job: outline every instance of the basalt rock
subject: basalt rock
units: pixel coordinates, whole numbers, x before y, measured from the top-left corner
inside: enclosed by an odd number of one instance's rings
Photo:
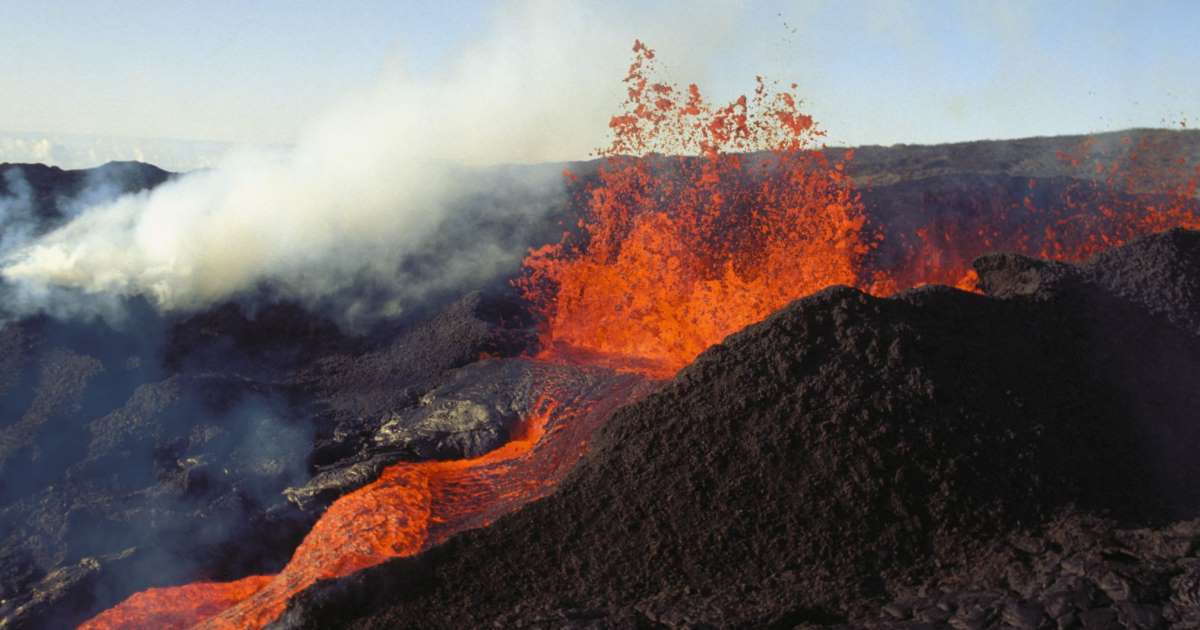
[[[420,397],[416,405],[377,419],[373,424],[376,428],[372,442],[362,452],[323,469],[303,486],[290,488],[285,491],[288,500],[303,510],[319,512],[335,498],[376,478],[384,468],[399,461],[417,461],[435,459],[462,459],[479,456],[508,442],[515,425],[532,412],[538,399],[537,381],[526,360],[485,360],[445,373],[441,384]]]

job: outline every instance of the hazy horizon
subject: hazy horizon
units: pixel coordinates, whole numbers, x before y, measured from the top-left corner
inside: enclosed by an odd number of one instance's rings
[[[175,138],[137,138],[80,134],[49,134],[37,132],[10,132],[0,128],[0,164],[42,164],[70,170],[84,170],[98,167],[110,162],[132,161],[153,165],[168,171],[182,173],[216,167],[229,152],[236,149],[267,150],[285,153],[291,149],[291,145],[247,145]],[[897,142],[885,145],[874,143],[825,145],[833,149],[845,148],[915,146],[932,146],[978,142],[1005,142],[1047,137],[1099,136],[1144,130],[1196,132],[1200,129],[1182,128],[1175,124],[1156,127],[1132,127],[1052,134],[981,138],[940,142]],[[497,163],[498,166],[552,164],[592,160],[593,155],[567,160],[545,160],[530,162]],[[87,141],[92,145],[73,145],[71,141]],[[13,139],[27,141],[24,145],[14,144]]]
[[[607,118],[619,105],[623,73],[634,37],[656,48],[666,77],[682,83],[695,82],[718,101],[751,91],[755,75],[798,85],[807,107],[837,146],[916,144],[1093,133],[1139,127],[1169,127],[1187,118],[1200,90],[1185,79],[1196,55],[1187,26],[1200,8],[1189,3],[1073,2],[962,5],[955,3],[710,2],[701,7],[675,2],[605,4],[476,1],[449,5],[430,2],[385,3],[366,0],[333,6],[312,2],[148,6],[137,3],[12,3],[0,28],[0,51],[10,62],[0,80],[0,91],[13,96],[0,102],[0,130],[15,134],[238,146],[278,146],[299,143],[317,119],[382,85],[438,82],[460,70],[481,41],[543,39],[554,29],[560,48],[539,53],[560,55],[578,70],[561,84],[541,86],[544,76],[507,77],[527,85],[529,108],[545,110],[545,137],[496,161],[541,162],[583,159],[604,142]],[[492,76],[478,76],[483,99]],[[551,15],[547,19],[515,20],[520,15]]]

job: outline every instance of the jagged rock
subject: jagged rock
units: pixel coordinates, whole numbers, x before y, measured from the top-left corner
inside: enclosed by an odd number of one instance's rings
[[[469,371],[458,371],[450,381],[421,396],[417,407],[394,415],[383,422],[373,437],[375,448],[404,450],[419,459],[457,459],[475,457],[494,449],[508,441],[510,431],[527,408],[528,393],[515,389],[520,384],[501,380],[475,380]]]
[[[421,401],[421,406],[414,410],[393,416],[382,424],[373,438],[377,447],[401,449],[423,459],[452,459],[478,456],[507,442],[510,428],[519,418],[487,404],[469,400],[451,399],[432,400],[428,393]]]
[[[301,510],[308,511],[319,505],[322,510],[338,497],[377,478],[383,469],[401,459],[401,454],[397,453],[375,454],[365,460],[353,462],[324,471],[316,475],[303,486],[286,488],[283,492],[287,499]]]

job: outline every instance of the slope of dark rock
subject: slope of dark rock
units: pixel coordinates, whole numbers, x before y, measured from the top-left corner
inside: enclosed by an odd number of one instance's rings
[[[884,605],[937,587],[949,589],[958,607],[973,606],[956,627],[983,627],[993,613],[1024,621],[1023,600],[970,599],[973,592],[1009,588],[1001,578],[1027,562],[1053,561],[997,552],[1005,542],[1028,536],[1058,554],[1116,564],[1081,567],[1066,561],[1034,571],[1043,580],[1078,578],[1063,591],[1103,592],[1073,606],[1088,625],[1108,620],[1185,618],[1197,543],[1194,525],[1168,523],[1197,514],[1198,458],[1180,458],[1199,449],[1192,397],[1200,360],[1196,337],[1172,324],[1192,309],[1186,290],[1200,273],[1196,232],[1175,231],[1141,240],[1076,268],[999,256],[980,262],[982,284],[1001,298],[932,287],[883,300],[838,287],[799,301],[707,351],[660,391],[615,413],[558,493],[484,529],[465,533],[424,554],[313,587],[293,600],[280,625],[284,627],[687,627],[787,627],[880,619]],[[1164,564],[1153,565],[1147,551],[1098,557],[1082,539],[1121,535],[1136,527],[1178,539]],[[1112,568],[1131,563],[1149,589],[1130,593],[1121,602],[1149,608],[1114,607]],[[1058,284],[1031,279],[1039,265],[1058,275]],[[1031,628],[1048,621],[1029,612]]]
[[[873,616],[865,616],[850,627],[910,629],[925,628],[1001,627],[1011,628],[1090,627],[1131,628],[1195,627],[1200,621],[1200,521],[1190,520],[1157,527],[1127,528],[1106,519],[1077,515],[1053,521],[1036,535],[1014,534],[992,546],[969,566],[937,575],[937,581],[901,589]]]
[[[900,182],[965,174],[1022,178],[1051,178],[1069,176],[1078,173],[1059,154],[1078,152],[1085,142],[1090,144],[1089,157],[1106,162],[1127,156],[1132,148],[1144,142],[1159,149],[1158,154],[1144,155],[1143,159],[1169,160],[1172,155],[1194,159],[1200,156],[1200,130],[1142,128],[1079,136],[1034,137],[1003,140],[980,140],[930,145],[899,144],[890,146],[869,145],[854,148],[854,157],[849,166],[849,173],[861,187],[886,186]],[[1171,164],[1164,162],[1150,165],[1164,172],[1169,170]],[[1085,169],[1080,175],[1102,179],[1103,173],[1089,172]],[[843,149],[829,149],[830,155],[841,158]]]
[[[111,162],[92,169],[67,170],[41,164],[0,164],[0,199],[15,198],[28,203],[33,215],[47,222],[52,222],[87,205],[110,200],[122,194],[151,189],[167,181],[173,174],[152,165],[138,162]]]

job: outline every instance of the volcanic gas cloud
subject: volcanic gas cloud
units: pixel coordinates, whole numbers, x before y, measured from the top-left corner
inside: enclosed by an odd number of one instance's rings
[[[824,133],[802,109],[794,84],[783,90],[759,78],[754,93],[721,106],[707,101],[696,84],[682,88],[655,80],[655,52],[638,41],[625,83],[628,94],[621,111],[611,119],[612,143],[598,152],[604,161],[595,175],[566,174],[581,212],[577,222],[558,242],[530,251],[517,286],[543,317],[539,360],[549,363],[592,364],[659,378],[669,377],[714,343],[792,301],[830,285],[845,284],[883,295],[924,283],[950,283],[972,289],[969,263],[974,257],[997,248],[1073,261],[1140,235],[1173,226],[1200,227],[1194,196],[1199,176],[1190,161],[1162,146],[1131,146],[1128,161],[1106,165],[1090,159],[1090,145],[1060,157],[1066,164],[1092,175],[1055,203],[1041,206],[1031,197],[981,223],[923,224],[910,233],[890,233],[870,213],[848,174],[852,152],[833,158],[819,145]],[[417,553],[465,528],[486,526],[490,519],[545,494],[585,447],[586,436],[616,401],[628,396],[628,386],[607,392],[609,403],[597,406],[596,398],[564,405],[552,379],[543,379],[544,396],[522,435],[504,448],[474,460],[396,465],[371,484],[335,502],[279,575],[250,577],[228,584],[200,584],[142,592],[85,624],[85,628],[158,627],[261,627],[277,616],[292,595],[321,578],[341,576],[389,558]]]

